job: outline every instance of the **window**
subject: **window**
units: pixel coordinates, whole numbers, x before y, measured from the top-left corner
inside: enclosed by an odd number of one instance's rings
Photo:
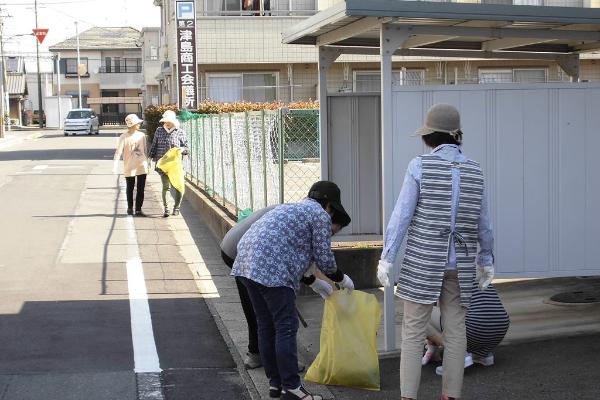
[[[381,88],[380,71],[354,71],[354,92],[379,92]],[[392,72],[392,87],[401,86],[424,85],[424,69],[404,69],[402,70],[396,70]]]
[[[513,0],[513,5],[525,5],[542,6],[543,4],[543,0]]]
[[[233,102],[242,100],[242,76],[208,76],[208,98],[214,101]]]
[[[17,57],[7,57],[6,60],[6,72],[11,73],[16,73],[20,72],[19,69],[19,61]]]
[[[534,83],[545,83],[547,80],[547,73],[546,69],[513,69],[513,76],[514,82],[519,82],[519,83],[523,82]]]
[[[68,58],[64,59],[65,69],[65,76],[77,76],[78,72],[77,63],[77,58]],[[89,77],[88,61],[87,57],[80,57],[80,62],[86,67],[84,68],[85,72],[81,76]]]
[[[265,74],[263,73],[252,74],[242,74],[243,94],[243,99],[247,101],[265,102],[277,100],[277,81],[276,74],[270,73]]]
[[[225,15],[230,14],[239,15],[242,8],[242,0],[206,0],[206,5],[205,10],[208,15]]]
[[[141,72],[142,66],[141,59],[135,58],[121,58],[117,57],[113,58],[109,57],[105,57],[105,61],[100,70],[100,72],[105,73],[137,73]]]
[[[511,69],[497,70],[483,70],[479,69],[479,83],[484,84],[507,83],[511,83],[513,78],[512,71]]]
[[[158,60],[158,47],[156,46],[150,46],[150,60],[154,60],[152,61]]]
[[[261,15],[261,9],[264,16],[277,15],[311,15],[317,12],[317,0],[219,0],[205,0],[204,15]]]
[[[90,118],[92,115],[93,114],[89,111],[70,111],[67,116],[66,118],[69,119],[83,119]]]
[[[547,81],[547,70],[544,68],[517,68],[513,69],[479,69],[479,83],[484,84],[509,83],[543,83]]]
[[[244,101],[261,102],[275,101],[278,97],[277,89],[278,83],[278,74],[276,73],[250,73],[228,74],[208,74],[207,81],[207,97],[212,100],[226,102]]]

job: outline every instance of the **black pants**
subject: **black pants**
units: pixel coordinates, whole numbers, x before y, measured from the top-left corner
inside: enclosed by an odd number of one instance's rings
[[[235,277],[236,284],[240,298],[243,311],[244,312],[248,327],[249,339],[248,351],[255,354],[259,354],[258,335],[258,328],[257,321],[253,306],[246,286],[242,283],[238,277]],[[233,268],[234,259],[232,259],[222,251],[221,254],[224,262],[229,268]]]
[[[128,208],[133,208],[133,195],[136,178],[137,178],[137,189],[135,207],[135,211],[140,211],[142,207],[144,200],[144,193],[147,174],[144,174],[133,177],[125,177],[126,181],[126,191]]]

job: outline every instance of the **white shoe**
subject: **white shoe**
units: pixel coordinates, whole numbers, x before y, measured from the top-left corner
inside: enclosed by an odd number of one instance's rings
[[[427,365],[429,362],[434,361],[439,361],[438,348],[437,346],[427,344],[426,349],[427,349],[422,358],[422,365]]]
[[[254,369],[262,366],[260,355],[258,354],[248,352],[244,360],[244,364],[247,370],[248,369]]]
[[[493,366],[495,361],[493,353],[490,352],[486,357],[481,357],[473,354],[472,358],[473,362],[484,366]]]
[[[472,356],[471,353],[467,353],[465,357],[465,363],[464,368],[468,368],[468,367],[472,366],[474,361]],[[436,374],[442,376],[443,374],[443,366],[440,366],[436,368]]]

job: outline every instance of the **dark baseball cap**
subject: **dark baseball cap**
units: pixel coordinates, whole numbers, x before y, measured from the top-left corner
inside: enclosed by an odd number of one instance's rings
[[[349,225],[351,221],[351,218],[345,210],[341,203],[341,193],[339,187],[334,182],[328,181],[318,181],[313,184],[309,190],[308,197],[317,200],[321,200],[323,199],[329,201],[334,212],[334,217],[333,219],[343,227]]]

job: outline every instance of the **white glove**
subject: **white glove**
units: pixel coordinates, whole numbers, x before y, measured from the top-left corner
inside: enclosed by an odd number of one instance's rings
[[[315,277],[315,281],[310,285],[309,286],[318,294],[325,300],[332,294],[333,290],[332,286],[324,280]]]
[[[390,284],[390,280],[389,275],[390,273],[393,269],[393,264],[390,263],[384,260],[380,260],[378,265],[377,272],[377,277],[382,286],[386,287],[391,285]]]
[[[112,170],[113,174],[118,174],[119,168],[118,169],[119,160],[114,160],[113,163],[113,168]]]
[[[488,266],[482,267],[478,266],[476,272],[476,276],[475,278],[478,283],[479,289],[482,291],[486,289],[492,281],[494,277],[494,266]]]
[[[343,280],[337,283],[342,289],[345,288],[349,290],[350,291],[354,290],[354,284],[350,277],[348,275],[344,274]]]

